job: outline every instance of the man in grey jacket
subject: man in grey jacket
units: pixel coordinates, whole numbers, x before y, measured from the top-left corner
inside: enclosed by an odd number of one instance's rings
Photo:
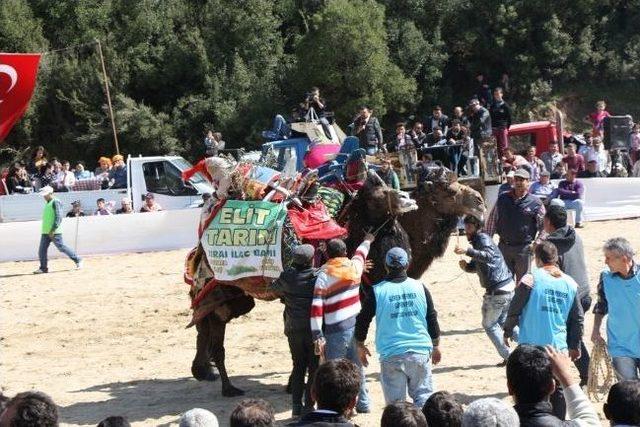
[[[554,244],[558,250],[559,262],[559,268],[574,279],[578,286],[578,297],[584,313],[588,312],[592,302],[587,268],[582,239],[573,227],[567,225],[567,212],[563,206],[551,205],[544,215],[544,230],[546,234],[546,240]],[[581,357],[574,361],[580,375],[580,386],[587,385],[590,359],[589,353],[583,341],[581,344]]]
[[[499,354],[503,360],[497,366],[505,366],[509,355],[509,348],[503,343],[503,326],[506,319],[510,303],[514,295],[515,283],[512,275],[506,263],[500,250],[489,235],[481,232],[483,224],[481,219],[472,215],[467,215],[464,219],[465,233],[472,246],[465,249],[459,246],[454,249],[455,254],[471,256],[471,261],[460,260],[459,265],[465,272],[477,272],[481,285],[485,290],[482,307],[482,325]]]

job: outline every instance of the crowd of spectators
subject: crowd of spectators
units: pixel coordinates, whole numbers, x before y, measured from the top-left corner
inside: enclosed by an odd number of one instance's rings
[[[101,156],[98,162],[98,166],[94,172],[87,170],[82,162],[77,162],[72,170],[71,163],[67,160],[61,161],[54,157],[50,159],[44,147],[40,146],[34,150],[31,159],[27,163],[20,161],[14,162],[1,177],[6,188],[1,189],[7,194],[31,194],[46,186],[52,187],[55,192],[64,192],[84,190],[115,189],[127,188],[127,168],[123,156],[118,154],[110,158]]]
[[[511,353],[506,367],[507,391],[515,403],[512,407],[507,401],[489,397],[470,402],[466,408],[455,396],[445,391],[436,392],[420,407],[401,400],[390,403],[384,408],[380,423],[380,427],[500,427],[570,425],[581,426],[601,426],[594,406],[589,401],[571,372],[569,357],[552,349],[523,345]],[[336,427],[356,427],[350,419],[357,402],[361,379],[357,365],[345,359],[327,361],[319,367],[312,382],[311,393],[318,407],[286,425],[296,427],[313,426]],[[60,425],[58,407],[49,396],[39,391],[20,393],[10,399],[2,396],[0,407],[0,426],[31,426],[52,427]],[[603,408],[605,416],[613,426],[640,426],[640,380],[624,380],[612,386]],[[239,401],[229,416],[229,427],[268,427],[276,425],[273,406],[263,399],[250,398]],[[218,418],[210,410],[195,408],[180,414],[179,427],[219,427]],[[567,420],[563,421],[552,413],[550,398],[557,388],[563,393],[566,401]],[[97,427],[129,427],[129,421],[124,416],[110,416],[99,422]]]

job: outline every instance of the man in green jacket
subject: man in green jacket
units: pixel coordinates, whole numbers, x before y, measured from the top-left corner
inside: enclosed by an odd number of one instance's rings
[[[48,273],[47,260],[47,253],[50,243],[53,242],[57,249],[73,260],[76,264],[77,269],[82,268],[82,261],[73,251],[63,243],[62,236],[62,229],[61,225],[63,216],[61,202],[53,197],[53,188],[49,186],[45,186],[38,193],[44,197],[46,204],[43,212],[40,244],[39,249],[40,268],[33,273],[36,274]]]

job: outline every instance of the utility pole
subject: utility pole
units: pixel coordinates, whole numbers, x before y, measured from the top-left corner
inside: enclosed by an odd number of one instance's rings
[[[104,80],[105,89],[107,98],[109,112],[112,128],[116,154],[120,154],[119,149],[119,145],[116,131],[116,127],[114,117],[111,100],[109,88],[109,81],[107,76],[103,53],[101,45],[100,40],[96,39],[99,54],[101,63]]]

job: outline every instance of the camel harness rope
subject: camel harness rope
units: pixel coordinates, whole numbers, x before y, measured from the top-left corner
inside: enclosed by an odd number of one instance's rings
[[[606,396],[610,388],[615,382],[614,372],[611,360],[606,348],[606,344],[602,341],[598,341],[594,345],[589,366],[589,374],[587,386],[587,394],[592,401],[601,402]]]

